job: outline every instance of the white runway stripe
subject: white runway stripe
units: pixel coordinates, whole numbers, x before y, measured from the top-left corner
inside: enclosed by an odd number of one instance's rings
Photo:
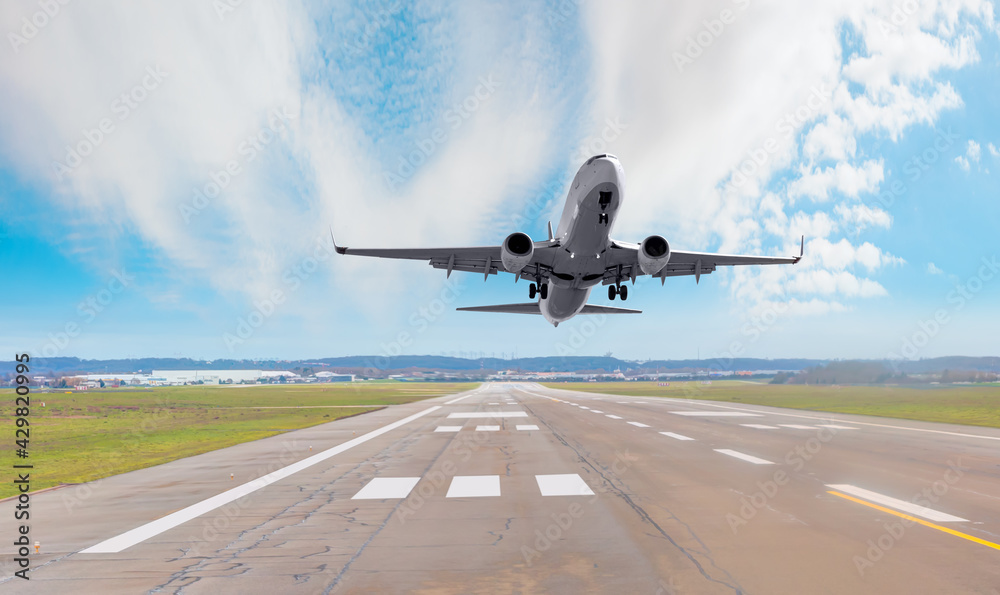
[[[593,495],[595,494],[578,474],[557,474],[553,475],[535,475],[542,496],[570,496]]]
[[[479,425],[474,429],[477,431],[499,431],[501,426],[497,425]]]
[[[606,417],[613,419],[619,420],[623,418],[621,417],[616,415],[612,415],[608,414],[610,415],[606,415]]]
[[[234,501],[289,476],[357,446],[441,408],[440,406],[434,406],[415,414],[389,424],[339,445],[197,503],[170,514],[81,551],[80,553],[116,553]]]
[[[437,426],[434,432],[458,432],[462,430],[462,426]]]
[[[603,414],[603,411],[596,410],[592,409],[591,412],[599,414]]]
[[[659,432],[660,434],[680,440],[685,441],[691,441],[695,439],[689,437],[671,432]]]
[[[740,452],[728,449],[713,449],[717,452],[755,464],[760,465],[769,465],[774,464],[773,462],[750,455],[745,454]]]
[[[859,429],[855,427],[845,426],[834,424],[817,424],[821,427],[836,429],[841,430],[856,430]]]
[[[741,426],[759,429],[780,429],[776,426],[766,425],[762,424],[740,424]]]
[[[539,429],[540,428],[536,425],[530,424],[532,425],[516,425],[516,430],[521,431],[535,431]]]
[[[928,508],[909,502],[887,496],[848,484],[828,484],[827,487],[891,508],[932,521],[943,522],[970,522],[966,519],[962,518]]]
[[[818,428],[812,426],[792,424],[777,424],[781,427],[795,429],[800,429],[813,430]]]
[[[527,413],[523,411],[497,411],[495,412],[468,412],[462,413],[458,412],[449,414],[448,419],[470,419],[493,418],[505,418],[528,417]]]
[[[638,427],[643,428],[650,427],[649,425],[639,422],[629,421],[631,422],[626,422],[629,424]]]
[[[479,497],[501,496],[499,475],[487,475],[485,476],[456,476],[453,478],[446,496],[448,498]]]
[[[350,499],[399,499],[406,498],[410,492],[420,479],[419,477],[406,477],[402,478],[374,478]]]
[[[761,414],[738,412],[704,411],[671,411],[670,413],[683,416],[712,417],[761,417]]]
[[[582,406],[583,405],[579,406],[581,409],[588,410],[589,408],[590,407]]]

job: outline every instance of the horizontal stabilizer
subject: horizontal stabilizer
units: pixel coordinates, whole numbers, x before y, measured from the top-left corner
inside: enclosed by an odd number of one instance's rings
[[[541,314],[538,303],[524,303],[520,304],[512,304],[488,306],[468,307],[457,308],[458,311],[485,312],[500,313],[534,314],[538,315]],[[637,314],[642,311],[615,307],[587,304],[578,314]]]

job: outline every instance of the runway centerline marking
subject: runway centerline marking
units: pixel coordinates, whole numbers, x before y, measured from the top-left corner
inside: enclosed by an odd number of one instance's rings
[[[435,433],[440,432],[458,432],[462,430],[462,426],[437,426],[434,431]]]
[[[445,498],[482,497],[501,496],[499,475],[487,475],[485,476],[454,476]]]
[[[884,495],[851,485],[845,484],[828,484],[827,487],[850,495],[913,515],[921,517],[928,520],[940,522],[970,522],[966,519],[941,512],[916,504]]]
[[[925,520],[908,515],[867,501],[834,491],[830,490],[827,493],[861,504],[889,514],[894,515],[943,532],[995,549],[1000,550],[1000,545],[992,542],[945,527],[931,523]]]
[[[407,497],[412,489],[419,481],[420,477],[406,477],[402,478],[374,478],[350,499],[402,499]]]
[[[643,428],[651,427],[649,425],[639,422],[629,421],[628,424],[638,427]]]
[[[603,414],[603,411],[602,411],[591,409],[590,411],[594,413],[601,414]]]
[[[524,425],[516,425],[516,431],[535,431],[539,430],[539,426],[532,424],[528,424]]]
[[[717,452],[758,465],[771,465],[775,463],[767,460],[743,453],[729,449],[713,449]]]
[[[535,478],[542,496],[570,496],[593,495],[595,494],[578,474],[556,474],[552,475],[536,475]]]
[[[613,415],[609,414],[605,416],[611,419],[615,419],[618,420],[622,419],[622,417],[615,415]]]
[[[678,440],[685,441],[693,441],[694,439],[689,437],[671,432],[658,432],[661,434]]]
[[[456,412],[448,415],[448,419],[470,419],[516,417],[528,417],[527,413],[523,411],[496,411],[494,412]]]
[[[473,392],[473,393],[465,396],[450,400],[450,401],[445,402],[445,404],[453,404],[461,401],[470,397],[475,396],[476,392]]]
[[[500,431],[500,425],[480,425],[475,427],[475,431]]]
[[[434,406],[387,425],[278,470],[167,515],[85,549],[79,553],[118,553],[130,547],[245,496],[278,481],[310,467],[426,415],[438,410],[441,406]]]
[[[739,424],[744,427],[748,427],[758,429],[780,429],[776,426],[767,425],[761,424]]]
[[[813,430],[818,429],[814,426],[810,426],[793,424],[777,424],[781,427],[794,429],[798,429]]]
[[[759,414],[740,412],[728,412],[706,411],[671,411],[670,413],[683,416],[702,417],[759,417],[764,415]]]
[[[834,424],[817,424],[818,426],[828,428],[842,430],[856,430],[859,428]]]

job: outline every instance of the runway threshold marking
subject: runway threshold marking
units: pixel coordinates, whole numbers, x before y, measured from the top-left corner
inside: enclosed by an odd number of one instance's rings
[[[406,498],[415,485],[419,482],[420,477],[404,477],[402,478],[374,478],[357,493],[351,498],[352,500],[363,499],[399,499]]]
[[[479,425],[475,427],[475,431],[499,431],[501,426],[497,425]]]
[[[460,432],[463,426],[437,426],[434,431],[435,433],[440,432]]]
[[[693,441],[694,439],[689,437],[671,432],[658,432],[661,434],[678,440],[685,441]]]
[[[713,449],[717,452],[758,465],[770,465],[774,464],[773,462],[750,455],[729,449]]]
[[[1000,544],[995,543],[939,525],[930,522],[916,517],[857,498],[828,489],[827,493],[887,513],[958,537],[995,549],[1000,550]]]
[[[454,476],[447,492],[446,498],[478,497],[486,497],[501,496],[499,475],[488,475],[484,476]]]
[[[868,501],[873,502],[929,520],[940,522],[970,522],[966,519],[941,512],[916,504],[887,496],[848,484],[828,484],[827,487]]]
[[[493,418],[518,417],[528,417],[527,413],[523,411],[496,411],[494,412],[468,412],[464,413],[458,412],[449,414],[448,419],[470,419]]]
[[[310,467],[417,419],[440,409],[440,406],[434,406],[353,439],[212,497],[155,520],[83,550],[79,553],[118,553],[130,547],[245,496],[278,481]]]
[[[628,424],[638,427],[643,428],[651,427],[649,425],[639,422],[629,421]]]
[[[524,425],[516,425],[516,431],[535,431],[539,430],[539,426],[532,424],[528,424]]]
[[[594,493],[578,474],[555,474],[551,475],[536,475],[535,477],[542,496],[569,496],[594,495]]]

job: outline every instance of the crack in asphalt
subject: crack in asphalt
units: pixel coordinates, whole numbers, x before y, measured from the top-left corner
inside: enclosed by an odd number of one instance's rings
[[[638,514],[641,519],[654,527],[658,533],[694,564],[698,571],[705,579],[726,587],[741,595],[746,592],[728,571],[718,566],[706,544],[701,540],[689,525],[681,520],[673,513],[664,507],[671,519],[683,525],[688,532],[705,550],[700,552],[696,550],[692,550],[682,545],[656,522],[645,509],[622,489],[615,485],[613,479],[606,474],[607,468],[589,459],[589,452],[584,455],[582,443],[575,446],[570,443],[546,421],[525,402],[524,407],[530,411],[538,420],[546,426],[561,443],[574,452],[582,463],[589,467],[606,482],[615,493]],[[711,575],[694,554],[700,554],[706,557],[713,568],[725,574],[726,580],[716,578]]]

